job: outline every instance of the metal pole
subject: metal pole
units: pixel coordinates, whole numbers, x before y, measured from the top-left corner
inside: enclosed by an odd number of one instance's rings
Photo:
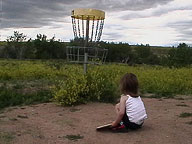
[[[78,54],[77,59],[78,57],[77,61],[79,62],[79,50],[80,48],[78,46]]]
[[[88,42],[89,38],[89,16],[86,21],[86,32],[85,45],[83,46],[87,47]]]
[[[87,53],[84,53],[84,74],[88,73],[87,72],[87,67],[88,55]]]
[[[68,62],[69,60],[69,53],[68,48],[70,47],[66,47],[67,60]]]

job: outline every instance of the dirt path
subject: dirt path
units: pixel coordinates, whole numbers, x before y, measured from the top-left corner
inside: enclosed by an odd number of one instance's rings
[[[15,107],[9,108],[0,113],[0,144],[69,144],[73,143],[80,144],[151,144],[191,144],[192,140],[192,118],[191,116],[184,118],[178,116],[182,113],[192,113],[192,100],[159,99],[153,99],[145,98],[144,100],[149,118],[145,122],[143,128],[137,131],[131,131],[127,133],[96,132],[95,128],[99,125],[107,123],[111,121],[115,118],[114,107],[112,104],[96,103],[91,103],[74,107],[61,107],[51,103],[20,107]]]

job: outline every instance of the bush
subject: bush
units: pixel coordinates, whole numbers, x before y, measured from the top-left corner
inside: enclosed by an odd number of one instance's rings
[[[72,105],[80,103],[85,103],[91,101],[112,102],[117,99],[120,95],[118,87],[120,78],[126,73],[132,73],[136,74],[139,80],[141,92],[146,93],[152,93],[157,95],[161,97],[170,97],[170,95],[179,94],[192,94],[192,68],[172,68],[157,66],[149,66],[145,65],[135,66],[130,66],[121,64],[112,64],[96,66],[94,65],[88,65],[88,71],[86,75],[83,74],[83,70],[82,65],[75,65],[67,64],[62,61],[30,61],[0,60],[0,86],[3,86],[0,90],[0,103],[1,107],[16,105],[21,104],[26,104],[40,101],[46,101],[53,96],[56,101],[64,105]],[[26,85],[32,86],[33,82],[36,84],[34,90],[38,92],[31,94],[19,94],[18,91],[22,92],[25,86],[24,85],[29,82],[30,84]],[[51,90],[52,96],[49,91],[42,91],[42,94],[40,90],[49,89],[51,85],[53,87]],[[5,87],[3,84],[5,83],[9,83]],[[40,79],[40,86],[38,83]]]
[[[113,72],[107,71],[106,72],[105,67],[95,67],[90,70],[89,70],[87,74],[88,90],[89,93],[88,94],[91,101],[111,102],[114,102],[116,100],[117,94],[117,85],[115,79],[116,78]]]
[[[60,104],[65,105],[71,105],[75,104],[82,103],[86,102],[88,100],[87,93],[88,92],[87,87],[87,80],[85,75],[83,75],[83,71],[77,67],[74,66],[66,72],[66,80],[62,80],[58,81],[58,82],[53,88],[53,93],[55,100],[59,102]]]
[[[71,66],[67,71],[67,80],[64,80],[57,83],[54,89],[54,98],[60,103],[64,105],[71,105],[81,103],[85,103],[89,101],[112,102],[114,102],[120,95],[118,87],[120,78],[126,73],[133,73],[137,75],[139,81],[140,87],[140,91],[143,93],[152,93],[157,95],[160,97],[173,97],[174,94],[191,94],[192,90],[191,80],[190,74],[191,76],[191,69],[187,68],[179,68],[181,69],[171,68],[173,69],[162,67],[156,66],[150,67],[152,66],[141,66],[131,67],[123,65],[104,65],[100,66],[90,66],[87,74],[83,76],[83,71],[81,67]]]
[[[106,73],[102,71],[101,67],[96,67],[88,71],[89,72],[85,75],[84,75],[82,70],[76,67],[73,67],[72,69],[68,71],[66,80],[62,80],[57,83],[55,87],[53,87],[53,94],[56,101],[63,105],[72,105],[81,103],[85,103],[89,101],[95,101],[110,102],[114,102],[117,96],[117,86],[114,80],[111,79],[115,78],[111,76],[110,73],[106,72]]]

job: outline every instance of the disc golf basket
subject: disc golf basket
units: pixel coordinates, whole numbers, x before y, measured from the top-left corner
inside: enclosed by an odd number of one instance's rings
[[[76,46],[68,46],[66,51],[67,55],[67,60],[70,62],[80,63],[89,64],[87,63],[93,64],[97,64],[104,63],[106,59],[107,53],[107,49],[103,49],[98,47],[98,42],[100,41],[104,24],[105,14],[103,11],[94,9],[74,9],[71,16],[72,20],[72,25],[74,36],[74,41],[77,41],[82,43]]]

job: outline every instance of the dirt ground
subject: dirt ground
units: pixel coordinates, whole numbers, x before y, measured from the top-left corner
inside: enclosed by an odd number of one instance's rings
[[[47,103],[35,105],[19,107],[14,107],[8,108],[1,112],[0,113],[0,144],[71,144],[128,144],[126,143],[133,144],[192,144],[192,117],[180,117],[180,113],[192,113],[192,99],[185,100],[169,99],[160,99],[144,98],[143,100],[147,109],[148,117],[142,128],[136,131],[130,131],[126,133],[99,132],[94,129],[98,126],[110,122],[115,119],[114,105],[102,103],[92,103],[71,107],[62,107],[52,103]]]

